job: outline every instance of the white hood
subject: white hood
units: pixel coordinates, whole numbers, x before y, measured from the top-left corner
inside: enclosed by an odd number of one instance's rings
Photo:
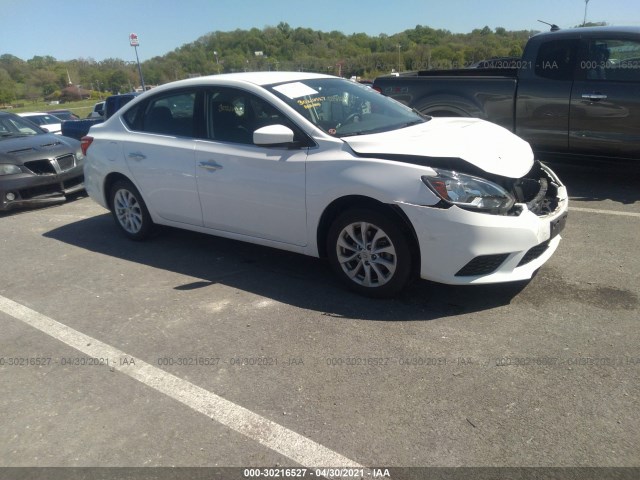
[[[428,122],[407,128],[376,134],[342,138],[355,152],[363,154],[402,155],[425,157],[440,157],[459,158],[489,173],[512,178],[520,178],[531,170],[534,160],[534,156],[529,144],[504,128],[482,120],[467,118],[433,118]]]

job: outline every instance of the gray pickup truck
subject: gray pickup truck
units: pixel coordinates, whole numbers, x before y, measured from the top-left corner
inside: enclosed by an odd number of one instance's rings
[[[640,27],[591,27],[549,31],[536,35],[529,39],[521,59],[505,59],[504,65],[491,61],[490,68],[412,72],[398,76],[385,76],[375,79],[373,88],[425,114],[435,116],[467,116],[485,119],[505,127],[529,142],[540,157],[575,156],[640,160]]]

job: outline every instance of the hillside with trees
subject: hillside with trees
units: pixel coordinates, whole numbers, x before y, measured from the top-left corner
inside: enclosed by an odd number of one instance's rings
[[[461,68],[483,59],[501,56],[520,56],[527,40],[535,31],[508,31],[504,28],[491,29],[487,26],[463,35],[419,25],[414,28],[397,34],[372,36],[362,33],[347,35],[337,31],[323,32],[306,28],[292,28],[289,24],[282,22],[276,26],[226,32],[217,31],[208,34],[165,55],[152,58],[141,64],[146,85],[157,85],[189,77],[227,72],[281,70],[322,72],[345,77],[357,76],[371,79],[378,75],[395,71]],[[65,101],[133,90],[140,83],[135,63],[117,59],[108,59],[101,61],[85,58],[68,61],[59,61],[50,56],[37,56],[25,61],[10,54],[2,54],[0,58],[0,106],[9,105],[19,100],[34,101],[38,99]]]

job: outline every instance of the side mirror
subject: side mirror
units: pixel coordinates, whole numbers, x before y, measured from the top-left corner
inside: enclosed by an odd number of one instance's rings
[[[294,142],[294,132],[289,128],[283,125],[276,124],[263,127],[253,132],[253,143],[257,145],[266,146],[274,146],[290,144]]]

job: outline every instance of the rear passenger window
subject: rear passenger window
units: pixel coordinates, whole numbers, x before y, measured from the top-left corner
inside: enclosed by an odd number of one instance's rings
[[[576,53],[578,44],[576,40],[556,40],[541,44],[536,61],[535,68],[535,74],[540,77],[556,80],[572,80],[575,64]]]
[[[174,136],[189,137],[194,137],[194,113],[196,97],[196,92],[191,92],[185,93],[181,93],[155,98],[148,103],[146,107],[140,123],[142,132],[155,133]]]

